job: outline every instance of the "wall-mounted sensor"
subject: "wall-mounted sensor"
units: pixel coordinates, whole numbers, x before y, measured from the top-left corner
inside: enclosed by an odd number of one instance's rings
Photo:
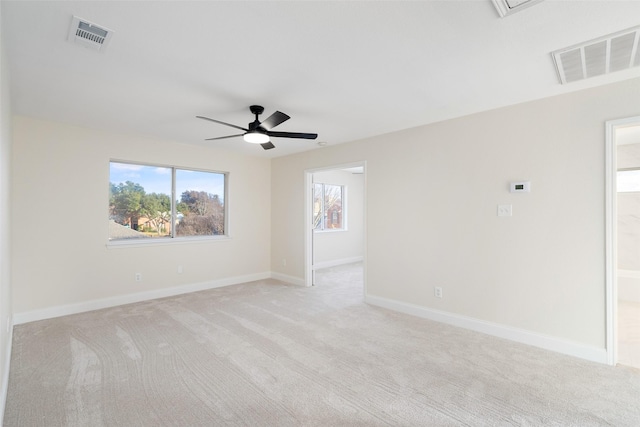
[[[530,181],[526,181],[522,182],[511,182],[510,185],[510,192],[514,193],[525,192],[531,192],[530,188],[531,186]]]

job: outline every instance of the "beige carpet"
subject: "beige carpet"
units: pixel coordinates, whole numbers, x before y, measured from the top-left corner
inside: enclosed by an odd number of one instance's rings
[[[345,273],[336,268],[319,275],[317,287],[303,288],[268,280],[16,326],[4,426],[201,426],[234,425],[259,426],[508,426],[512,425],[535,426],[640,426],[640,370],[604,366],[366,305],[362,301],[362,289],[357,285],[359,273],[350,266]]]

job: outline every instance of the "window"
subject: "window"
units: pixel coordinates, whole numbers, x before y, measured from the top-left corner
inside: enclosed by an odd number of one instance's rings
[[[343,217],[344,186],[319,183],[314,183],[313,192],[313,224],[314,230],[344,230],[345,228]]]
[[[110,184],[108,217],[109,221],[109,240],[148,239],[164,239],[178,237],[226,235],[226,173],[192,170],[173,167],[145,165],[110,161]]]

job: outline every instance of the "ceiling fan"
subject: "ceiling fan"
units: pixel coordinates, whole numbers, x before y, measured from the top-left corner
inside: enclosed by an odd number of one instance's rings
[[[305,139],[316,139],[318,135],[314,133],[282,132],[275,132],[271,130],[290,118],[287,114],[277,111],[262,122],[259,121],[258,116],[264,112],[263,106],[253,105],[250,108],[251,113],[255,115],[255,121],[248,124],[248,128],[245,128],[217,120],[202,116],[195,116],[198,118],[229,126],[244,131],[244,133],[220,137],[210,138],[205,140],[217,140],[235,137],[242,136],[246,142],[260,144],[266,151],[275,147],[270,141],[270,137],[298,138]]]

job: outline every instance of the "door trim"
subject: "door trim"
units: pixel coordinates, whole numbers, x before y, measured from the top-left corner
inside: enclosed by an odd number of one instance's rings
[[[605,166],[606,174],[605,178],[606,194],[605,230],[606,236],[606,258],[605,265],[606,287],[605,295],[606,303],[606,340],[607,364],[614,366],[617,362],[617,223],[617,204],[616,200],[617,188],[617,153],[616,130],[624,127],[640,125],[640,116],[606,121],[606,143]]]
[[[366,279],[367,241],[367,161],[357,161],[318,168],[308,169],[304,171],[304,186],[305,190],[304,195],[304,224],[305,228],[304,237],[304,246],[305,250],[304,259],[304,282],[305,286],[313,286],[313,230],[311,222],[312,214],[312,178],[314,173],[332,170],[362,166],[364,168],[363,211],[363,226],[364,230],[363,241],[364,292],[366,293],[367,277]]]

